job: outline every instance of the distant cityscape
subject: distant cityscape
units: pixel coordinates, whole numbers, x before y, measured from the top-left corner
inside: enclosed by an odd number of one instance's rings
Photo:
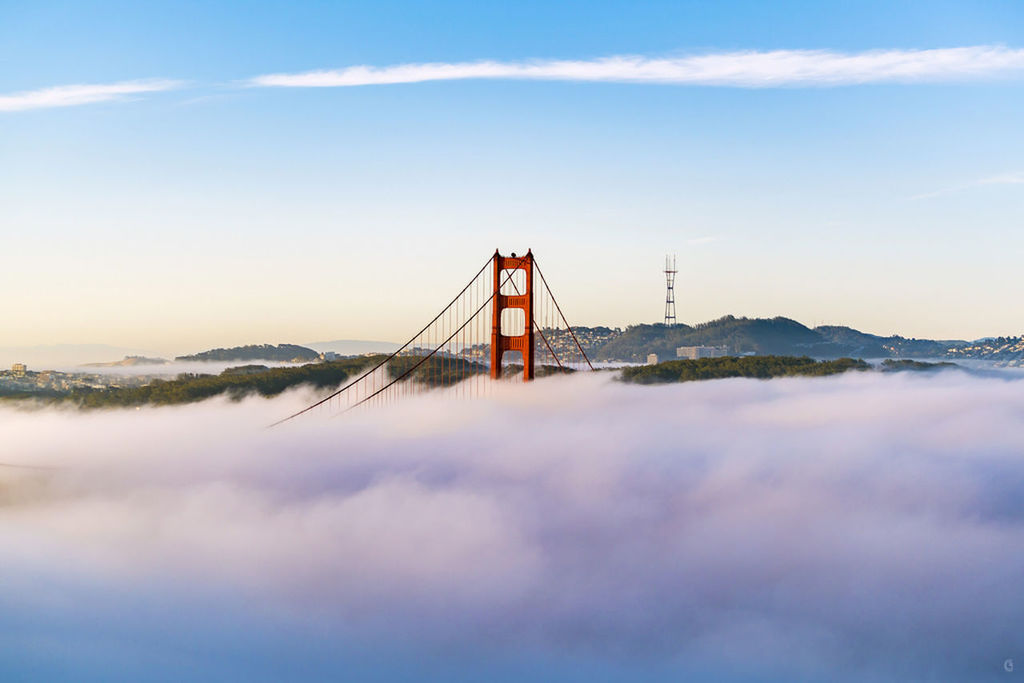
[[[10,370],[0,371],[0,389],[6,394],[60,394],[80,389],[100,389],[139,386],[149,383],[154,377],[145,375],[88,373],[73,373],[50,370],[33,371],[28,369],[24,363],[14,363]]]
[[[998,359],[1009,359],[1012,365],[1019,365],[1024,358],[1024,337],[1001,337],[974,342],[960,346],[952,346],[947,349],[948,357],[955,358],[985,359],[989,358]]]

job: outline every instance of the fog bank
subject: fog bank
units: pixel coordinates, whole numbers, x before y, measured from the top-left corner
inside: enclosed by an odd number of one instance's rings
[[[102,412],[0,410],[4,463],[32,467],[0,467],[0,675],[6,680],[248,679],[623,680],[981,680],[1005,677],[1004,659],[1024,660],[1024,381],[949,371],[923,376],[860,373],[824,379],[726,380],[654,387],[624,386],[603,373],[504,386],[489,400],[466,403],[439,391],[388,409],[296,420],[269,431],[262,427],[300,406],[309,394],[292,392],[276,400],[212,401],[183,407]]]

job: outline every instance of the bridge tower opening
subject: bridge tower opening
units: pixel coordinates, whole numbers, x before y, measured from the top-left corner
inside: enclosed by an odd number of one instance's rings
[[[521,353],[523,362],[523,381],[533,380],[535,371],[533,310],[534,298],[533,282],[534,276],[534,258],[530,249],[525,256],[518,256],[514,253],[509,256],[502,256],[496,249],[493,259],[493,292],[490,375],[495,380],[502,376],[502,359],[506,351],[517,351]],[[523,311],[521,317],[514,313],[519,310]],[[508,310],[515,315],[502,315]],[[523,321],[517,324],[516,320]]]

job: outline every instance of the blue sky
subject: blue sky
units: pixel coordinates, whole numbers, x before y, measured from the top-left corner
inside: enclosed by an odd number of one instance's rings
[[[0,328],[0,345],[100,342],[182,352],[215,345],[350,338],[404,339],[455,293],[493,251],[533,248],[574,323],[619,325],[660,320],[663,302],[662,256],[675,251],[679,256],[678,317],[692,323],[726,314],[793,317],[807,324],[847,324],[872,332],[944,338],[1021,333],[1019,301],[1024,205],[1024,67],[1024,6],[1014,2],[790,3],[90,3],[0,2],[0,248],[8,255],[0,276],[8,324]],[[441,63],[458,70],[485,60],[506,71],[538,62],[546,75],[327,87],[254,86],[260,76],[333,70],[318,85],[352,79],[351,67]],[[105,86],[144,81],[139,93],[70,106],[52,106],[42,89],[72,85]],[[608,78],[607,57],[636,56],[660,81]],[[891,66],[866,63],[879,50],[914,73],[894,78]],[[713,83],[693,76],[693,57],[713,57]],[[567,61],[586,78],[551,78]],[[972,47],[967,53],[919,52]]]

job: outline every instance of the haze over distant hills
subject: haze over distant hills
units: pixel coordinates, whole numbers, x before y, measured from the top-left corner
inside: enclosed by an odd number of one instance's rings
[[[54,344],[50,345],[18,346],[0,347],[0,367],[9,367],[12,363],[21,362],[31,367],[45,368],[74,366],[86,363],[108,362],[112,359],[134,356],[144,356],[151,357],[161,355],[151,350],[122,347],[104,344]]]
[[[400,344],[392,342],[363,340],[336,340],[308,343],[303,345],[320,352],[332,352],[341,355],[359,355],[367,353],[390,353],[400,349]]]
[[[128,367],[138,365],[167,364],[171,353],[105,344],[54,344],[46,345],[0,347],[0,368],[9,367],[14,363],[24,363],[34,369],[69,368],[80,366],[103,367]],[[262,360],[286,362],[315,360],[320,352],[332,352],[346,356],[378,352],[389,353],[398,349],[400,345],[393,342],[365,340],[333,340],[302,345],[288,344],[262,344],[206,350],[197,353],[175,356],[176,360],[181,362],[204,361],[237,361]]]
[[[171,361],[161,358],[138,356],[127,356],[119,361],[114,361],[87,363],[81,364],[85,367],[126,367],[155,365],[167,365]]]

